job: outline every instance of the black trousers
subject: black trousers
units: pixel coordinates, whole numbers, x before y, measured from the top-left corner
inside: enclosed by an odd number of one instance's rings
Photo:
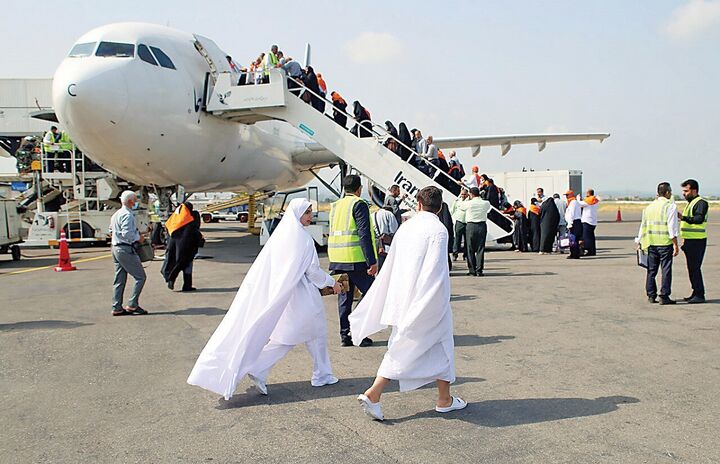
[[[570,256],[573,258],[581,258],[581,250],[579,242],[584,235],[584,229],[586,224],[582,223],[580,219],[575,219],[572,224],[570,229],[570,233],[575,237],[574,244],[570,248]]]
[[[466,231],[466,223],[458,221],[456,221],[454,227],[453,253],[457,254],[461,253],[466,257],[466,248],[467,244],[465,239]]]
[[[348,274],[349,280],[349,292],[338,294],[338,305],[340,324],[340,331],[341,339],[350,336],[350,329],[349,316],[352,310],[353,298],[356,286],[364,295],[368,291],[373,282],[374,278],[367,274],[367,269],[360,269],[362,270],[344,271]]]
[[[483,272],[484,268],[484,253],[487,234],[487,226],[486,222],[468,222],[466,225],[466,241],[467,251],[466,258],[470,273],[475,274],[479,274]]]
[[[596,247],[595,230],[596,226],[588,223],[582,223],[582,235],[584,243],[584,249],[587,256],[592,256],[596,255]]]
[[[689,277],[693,291],[691,296],[705,297],[705,291],[701,268],[707,244],[707,239],[685,239],[684,243],[682,247],[686,257],[688,271]]]
[[[656,281],[656,277],[660,269],[662,276],[662,282],[659,297],[669,297],[671,293],[672,275],[673,249],[672,245],[666,246],[649,246],[648,253],[648,264],[646,284],[646,290],[648,297],[654,298],[658,295]]]

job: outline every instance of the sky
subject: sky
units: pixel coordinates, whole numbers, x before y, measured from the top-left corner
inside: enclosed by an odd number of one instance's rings
[[[137,21],[161,24],[210,37],[240,63],[247,63],[275,42],[285,54],[301,59],[306,41],[312,44],[314,68],[322,73],[330,90],[337,90],[349,101],[357,99],[369,109],[376,121],[404,122],[435,137],[556,132],[609,132],[612,136],[603,143],[589,142],[551,144],[540,154],[535,146],[516,146],[502,159],[499,148],[487,148],[475,159],[467,149],[458,152],[467,169],[475,163],[485,172],[556,169],[581,169],[584,174],[584,185],[602,192],[652,192],[659,181],[669,181],[678,188],[685,178],[697,178],[704,193],[720,194],[720,145],[711,136],[720,126],[720,0],[569,1],[391,1],[294,1],[253,2],[239,1],[53,1],[10,1],[3,7],[4,25],[0,32],[0,77],[50,77],[77,38],[94,27],[114,22]],[[39,10],[59,26],[34,27],[26,18],[34,18]]]

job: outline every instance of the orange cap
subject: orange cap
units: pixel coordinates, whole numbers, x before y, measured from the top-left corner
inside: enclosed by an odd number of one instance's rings
[[[565,195],[568,196],[573,196],[574,198],[575,194],[573,190],[569,190],[565,192]]]

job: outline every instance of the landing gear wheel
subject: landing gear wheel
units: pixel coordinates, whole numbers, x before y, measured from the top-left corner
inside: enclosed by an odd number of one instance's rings
[[[15,245],[14,244],[11,248],[11,256],[13,261],[17,261],[20,260],[21,256],[21,251],[19,246]]]

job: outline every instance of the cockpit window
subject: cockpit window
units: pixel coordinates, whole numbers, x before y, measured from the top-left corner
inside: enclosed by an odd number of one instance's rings
[[[140,59],[157,67],[157,63],[154,58],[147,46],[143,44],[139,44],[137,52]]]
[[[100,43],[96,52],[96,56],[101,57],[134,57],[134,45],[132,44],[112,42],[100,42]]]
[[[156,47],[150,46],[150,48],[157,59],[157,60],[162,67],[170,69],[176,69],[176,68],[172,61],[163,51]]]
[[[68,56],[71,57],[83,57],[91,55],[95,47],[96,42],[91,42],[87,43],[83,43],[75,44],[71,50]]]

